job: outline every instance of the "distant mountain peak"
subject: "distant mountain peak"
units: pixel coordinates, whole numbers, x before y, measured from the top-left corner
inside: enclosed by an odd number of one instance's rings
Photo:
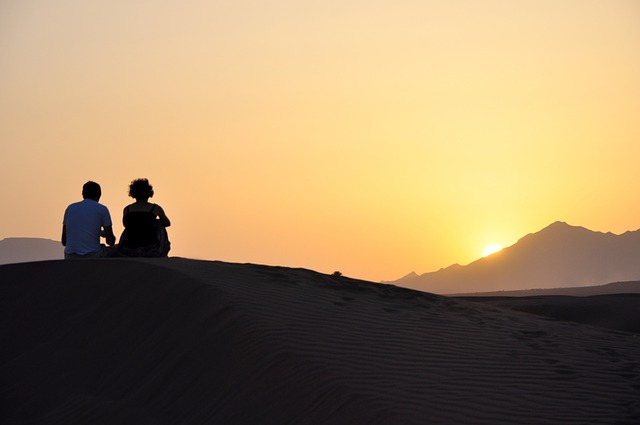
[[[571,225],[566,222],[562,221],[556,221],[544,228],[537,233],[540,233],[546,231],[556,231],[581,230],[586,230],[591,231],[581,226],[577,226]]]
[[[429,292],[444,293],[465,293],[501,290],[600,285],[617,281],[640,280],[640,265],[637,254],[640,250],[640,230],[617,235],[610,233],[596,232],[580,226],[574,226],[562,221],[557,221],[535,233],[531,233],[523,237],[515,244],[506,248],[501,256],[492,262],[483,258],[464,266],[455,265],[408,279],[404,278],[394,283]]]
[[[413,279],[419,277],[419,275],[415,272],[413,271],[398,279],[391,281],[380,281],[383,283],[392,283],[390,282],[396,283]]]
[[[51,239],[46,239],[34,237],[5,237],[7,238],[0,239],[0,242],[17,242],[36,241],[49,240]]]
[[[566,222],[559,220],[552,223],[548,226],[546,227],[554,227],[554,226],[558,227],[562,226],[567,227],[573,227]]]
[[[0,264],[16,263],[33,261],[54,260],[64,258],[64,250],[62,244],[58,241],[48,239],[29,237],[10,237],[0,240]]]
[[[538,240],[542,239],[547,240],[552,240],[565,238],[570,235],[587,234],[595,234],[598,232],[594,232],[584,227],[571,225],[562,221],[557,221],[536,232],[527,234],[517,241],[518,243],[533,240]]]

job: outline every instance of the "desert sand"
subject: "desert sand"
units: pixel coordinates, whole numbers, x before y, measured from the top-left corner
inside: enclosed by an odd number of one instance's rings
[[[6,424],[534,424],[640,424],[640,338],[639,334],[539,316],[479,302],[444,297],[397,287],[320,274],[309,270],[171,258],[142,260],[126,259],[55,261],[0,266],[0,422]],[[589,317],[588,301],[578,307]]]
[[[464,297],[464,299],[486,303],[498,307],[511,309],[565,321],[571,321],[610,329],[636,333],[640,333],[640,293],[615,293],[606,295],[590,296],[549,296],[509,297]]]

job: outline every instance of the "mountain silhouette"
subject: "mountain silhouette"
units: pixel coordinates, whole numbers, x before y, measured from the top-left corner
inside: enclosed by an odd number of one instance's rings
[[[38,238],[7,238],[0,241],[0,264],[16,263],[47,260],[64,259],[64,249],[60,242],[48,239]]]
[[[423,291],[444,294],[452,294],[527,289],[593,286],[622,281],[640,280],[640,230],[626,232],[620,235],[609,233],[595,232],[579,226],[573,226],[563,222],[556,222],[536,233],[526,235],[515,244],[496,253],[473,262],[465,266],[455,265],[437,271],[420,275],[409,275],[390,283]]]

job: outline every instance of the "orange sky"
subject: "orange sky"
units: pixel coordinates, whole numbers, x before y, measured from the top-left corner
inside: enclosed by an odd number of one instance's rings
[[[398,278],[413,270],[420,273],[477,259],[488,244],[506,245],[557,220],[615,234],[640,228],[640,166],[640,2],[583,0],[499,1],[326,0],[154,1],[7,0],[0,3],[0,196],[2,200],[0,237],[28,236],[58,239],[65,205],[80,199],[81,184],[90,179],[100,182],[118,234],[129,181],[148,176],[171,221],[172,255],[309,268],[373,280]]]

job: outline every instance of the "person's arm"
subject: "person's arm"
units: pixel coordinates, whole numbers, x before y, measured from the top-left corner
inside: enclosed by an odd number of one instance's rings
[[[67,240],[66,231],[66,226],[67,225],[63,224],[61,240],[62,245],[66,247]]]
[[[158,205],[156,204],[155,212],[156,212],[162,225],[165,227],[170,227],[171,223],[169,219],[166,215],[162,208]]]
[[[105,226],[103,231],[105,236],[107,245],[112,246],[116,243],[116,238],[113,232],[112,226]]]

